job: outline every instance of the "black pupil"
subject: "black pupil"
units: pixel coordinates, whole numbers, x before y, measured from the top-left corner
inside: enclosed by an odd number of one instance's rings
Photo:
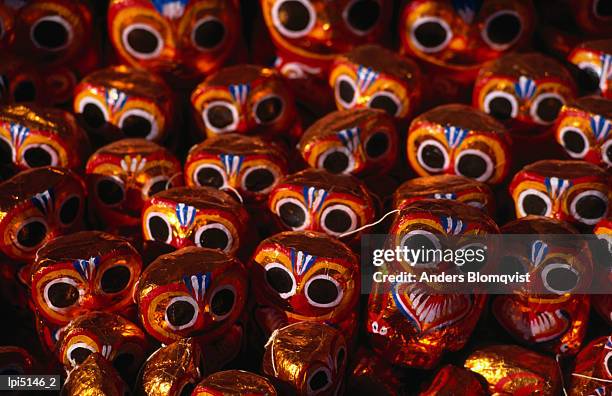
[[[564,133],[563,138],[563,144],[566,149],[567,150],[573,153],[580,153],[584,150],[585,146],[585,142],[583,137],[581,133],[577,131],[569,130]]]
[[[27,248],[32,248],[38,246],[42,242],[46,235],[47,228],[42,222],[38,221],[34,221],[27,224],[20,229],[17,235],[17,239],[19,243],[23,246]]]
[[[337,209],[333,209],[326,214],[325,221],[325,226],[330,230],[334,232],[340,233],[348,231],[351,227],[352,223],[351,218],[347,212],[343,210]]]
[[[403,246],[409,249],[409,250],[416,251],[421,249],[426,250],[435,250],[436,246],[427,236],[419,234],[414,234],[409,237],[404,241]],[[424,263],[424,261],[418,261],[414,264]]]
[[[168,180],[163,179],[165,180],[160,180],[152,184],[148,191],[148,196],[150,197],[159,192],[164,191],[167,189],[168,185]]]
[[[272,96],[264,99],[257,104],[256,113],[259,120],[263,123],[269,123],[274,121],[278,118],[282,111],[283,104],[280,98],[276,96]]]
[[[27,81],[22,81],[16,84],[13,94],[15,102],[30,102],[35,100],[36,96],[36,89],[32,81],[26,80]]]
[[[521,28],[521,20],[516,16],[509,13],[505,13],[496,17],[489,22],[487,30],[487,35],[490,41],[496,44],[507,44],[511,42],[519,35]]]
[[[327,373],[321,370],[314,374],[313,376],[310,380],[309,386],[314,392],[323,388],[328,385],[329,379]]]
[[[10,145],[4,140],[0,138],[0,164],[8,164],[12,163],[12,149]]]
[[[71,224],[76,218],[78,214],[80,207],[80,199],[77,197],[71,197],[64,202],[61,207],[59,216],[62,223],[65,224]]]
[[[156,35],[149,31],[145,29],[140,28],[136,28],[131,30],[128,34],[127,39],[127,43],[131,49],[138,53],[145,54],[150,54],[154,53],[157,48],[159,44]]]
[[[234,118],[232,111],[228,107],[219,105],[215,105],[210,108],[207,113],[207,117],[209,122],[213,127],[221,129],[233,124]]]
[[[605,155],[607,159],[607,161],[612,163],[612,145],[609,145],[606,150]]]
[[[366,151],[367,155],[371,158],[377,158],[384,154],[387,150],[389,146],[389,139],[386,133],[374,133],[367,142],[365,146]]]
[[[266,280],[269,285],[276,291],[280,294],[290,292],[293,286],[293,282],[288,272],[282,269],[277,267],[273,267],[266,271]]]
[[[280,22],[288,31],[299,32],[303,30],[308,26],[311,17],[309,11],[303,3],[293,0],[289,0],[280,5],[278,9],[278,15]]]
[[[605,201],[599,197],[595,195],[587,195],[582,197],[577,201],[576,206],[576,211],[581,218],[588,219],[598,219],[604,216],[607,210],[607,205]]]
[[[245,186],[248,191],[255,192],[261,191],[269,187],[273,184],[275,180],[274,175],[270,171],[266,169],[260,168],[252,171],[248,174],[245,180]]]
[[[103,274],[101,281],[101,288],[104,292],[109,293],[116,293],[125,289],[129,282],[131,276],[130,271],[126,266],[122,265],[117,265],[106,270]]]
[[[578,281],[578,277],[576,273],[568,269],[564,268],[556,268],[549,271],[546,278],[549,286],[553,289],[559,291],[570,291],[577,285]]]
[[[339,369],[341,368],[343,363],[344,363],[345,354],[346,354],[344,349],[340,349],[338,352],[336,360],[336,365],[337,369]]]
[[[279,214],[280,218],[284,224],[290,227],[296,228],[302,226],[305,222],[306,218],[306,214],[302,208],[296,204],[291,202],[287,202],[282,204],[279,208]]]
[[[508,119],[512,117],[512,103],[507,98],[501,97],[494,97],[489,103],[489,114],[498,119],[504,120]]]
[[[130,115],[125,118],[122,124],[122,130],[126,136],[131,137],[135,137],[144,138],[148,136],[152,129],[152,125],[150,121],[143,117],[136,115]]]
[[[316,303],[321,304],[328,304],[332,303],[337,299],[339,292],[337,287],[331,280],[319,278],[312,281],[309,285],[307,293],[309,298]]]
[[[458,172],[462,175],[471,178],[477,178],[481,176],[486,172],[487,168],[487,164],[485,160],[481,156],[474,154],[464,154],[460,159],[457,165]]]
[[[201,168],[197,173],[196,178],[200,186],[208,186],[216,188],[221,188],[224,183],[223,177],[219,171],[213,168]]]
[[[119,355],[115,358],[113,362],[113,366],[116,368],[119,373],[127,373],[132,365],[134,361],[134,357],[132,354],[128,353],[124,353]]]
[[[500,273],[505,274],[512,275],[516,273],[524,274],[525,270],[521,262],[517,257],[513,256],[505,256],[501,259],[500,266]]]
[[[599,91],[599,80],[600,78],[597,70],[590,66],[586,66],[581,69],[582,73],[578,76],[580,84],[584,87],[585,91],[591,92],[592,91]]]
[[[60,308],[64,308],[69,307],[73,305],[78,301],[79,293],[76,287],[70,284],[63,282],[59,282],[50,286],[47,293],[49,301],[51,302],[54,307]]]
[[[423,148],[421,156],[423,163],[429,167],[435,169],[443,169],[445,161],[444,154],[441,149],[436,146],[432,145],[427,145]]]
[[[228,314],[232,309],[234,305],[235,296],[232,290],[227,289],[223,289],[216,293],[212,299],[211,304],[211,309],[212,313],[218,316],[222,316]]]
[[[149,228],[151,235],[154,240],[162,242],[166,242],[170,234],[169,226],[164,219],[159,216],[152,216],[149,220]]]
[[[82,114],[83,119],[88,126],[95,129],[102,127],[106,122],[103,111],[97,105],[90,103],[88,103],[83,107]]]
[[[372,28],[376,23],[379,17],[380,11],[379,5],[376,1],[370,0],[359,0],[354,3],[348,11],[347,19],[350,25],[357,30],[362,31],[366,31]]]
[[[349,158],[344,152],[334,151],[326,156],[323,162],[323,166],[328,172],[336,174],[341,173],[345,171],[349,164]]]
[[[38,167],[48,166],[52,164],[52,157],[48,151],[40,147],[34,147],[26,150],[24,154],[24,159],[28,166],[33,168]]]
[[[524,199],[522,204],[525,214],[538,215],[545,215],[547,211],[547,203],[540,197],[534,194],[527,194]]]
[[[550,97],[551,98],[546,98],[540,101],[536,112],[538,116],[542,121],[547,122],[552,122],[556,119],[561,108],[563,104],[558,98]]]
[[[354,88],[353,87],[350,83],[345,80],[340,80],[339,85],[339,95],[342,100],[346,103],[348,104],[352,102],[354,98],[355,92]]]
[[[211,49],[215,47],[221,43],[225,35],[225,29],[224,25],[220,22],[215,20],[212,20],[199,24],[195,30],[194,35],[194,40],[196,45],[202,48]]]
[[[395,116],[398,110],[398,106],[394,100],[389,97],[385,95],[378,95],[370,102],[369,106],[370,108],[383,110],[391,116]]]
[[[170,324],[177,327],[182,326],[190,322],[193,318],[195,314],[195,310],[192,304],[188,303],[189,302],[179,300],[174,302],[167,307],[166,311],[166,315]]]
[[[98,185],[97,191],[99,199],[105,204],[110,205],[117,204],[123,200],[123,190],[120,185],[116,182],[112,180],[104,179],[99,182]]]
[[[612,15],[612,1],[608,0],[599,0],[596,5],[595,8],[595,14],[600,17],[611,17]]]
[[[35,42],[42,47],[49,49],[56,49],[65,45],[67,42],[69,34],[65,27],[58,22],[45,20],[38,23],[35,25],[32,36]]]
[[[77,365],[83,363],[92,352],[91,350],[83,347],[77,347],[71,351],[70,357],[72,358]]]
[[[444,43],[447,38],[447,32],[441,24],[437,22],[430,21],[421,24],[415,29],[414,34],[415,39],[419,42],[420,45],[426,48],[434,48]]]
[[[210,228],[205,230],[200,233],[199,242],[201,247],[224,250],[228,245],[229,242],[227,234],[222,230],[215,228]]]

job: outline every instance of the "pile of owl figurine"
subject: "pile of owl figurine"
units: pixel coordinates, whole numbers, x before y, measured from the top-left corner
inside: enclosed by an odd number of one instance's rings
[[[612,0],[0,0],[0,311],[3,324],[0,339],[0,375],[60,375],[64,396],[314,395],[553,395],[612,396]],[[488,263],[502,272],[517,271],[542,280],[552,293],[450,294],[423,285],[397,284],[381,293],[363,289],[362,277],[369,258],[360,256],[363,239],[374,233],[433,243],[445,235],[540,234],[595,235],[602,254],[560,265],[563,246],[548,246],[533,257],[518,246],[516,258]],[[597,282],[604,293],[580,294],[571,291],[583,282]],[[584,276],[559,282],[560,273],[575,273],[575,265]]]

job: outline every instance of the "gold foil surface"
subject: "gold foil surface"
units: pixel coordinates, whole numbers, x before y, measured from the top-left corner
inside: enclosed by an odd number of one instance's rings
[[[80,365],[71,371],[61,391],[61,396],[124,396],[129,389],[115,370],[110,362],[105,359],[100,353],[93,353]]]
[[[192,394],[192,396],[263,396],[274,396],[277,394],[275,388],[266,378],[247,371],[235,370],[229,370],[227,371],[221,371],[210,375],[199,383]]]

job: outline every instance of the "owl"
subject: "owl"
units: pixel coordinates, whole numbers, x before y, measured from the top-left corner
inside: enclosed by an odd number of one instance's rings
[[[235,0],[112,0],[109,5],[108,14],[108,29],[111,43],[123,62],[132,66],[157,72],[180,84],[190,85],[203,75],[211,73],[230,61],[240,43],[241,31],[241,19],[239,1]]]
[[[417,65],[411,60],[400,56],[382,47],[375,45],[365,45],[354,48],[349,52],[336,58],[330,72],[329,83],[333,90],[337,109],[370,108],[383,110],[396,119],[401,120],[406,120],[419,108],[422,88],[421,83],[421,74]]]
[[[55,238],[47,243],[37,252],[36,258],[31,270],[31,289],[33,304],[40,318],[49,325],[64,326],[74,319],[88,312],[94,311],[121,312],[132,304],[132,292],[143,266],[139,253],[123,238],[97,231],[83,231]]]
[[[555,122],[562,106],[575,96],[576,88],[572,77],[562,64],[552,58],[536,53],[526,53],[514,54],[505,55],[494,61],[489,62],[480,69],[474,87],[472,101],[474,107],[504,122],[515,133],[528,133],[533,135],[534,131],[542,131]]]
[[[608,395],[612,390],[610,383],[612,382],[612,336],[605,336],[596,338],[583,348],[576,358],[573,372],[578,375],[571,376],[570,395],[576,395],[590,394],[599,395]]]
[[[298,144],[298,148],[303,158],[311,167],[322,169],[334,174],[351,174],[357,176],[374,176],[386,174],[395,164],[397,157],[398,133],[395,127],[392,117],[379,110],[363,109],[340,110],[330,113],[317,121],[308,128]]]
[[[228,370],[214,373],[205,378],[197,385],[191,396],[205,396],[221,394],[247,394],[250,396],[276,396],[277,393],[274,387],[267,378],[250,372],[239,370]]]
[[[184,171],[186,185],[190,187],[207,186],[222,190],[237,191],[246,204],[260,204],[266,200],[269,193],[288,172],[288,156],[281,147],[256,136],[248,136],[237,134],[225,134],[211,137],[191,148],[186,159]]]
[[[4,163],[13,163],[18,170],[48,166],[67,168],[79,172],[83,166],[90,150],[88,137],[82,129],[78,126],[74,117],[68,112],[53,108],[44,108],[33,105],[8,105],[0,108],[0,152]]]
[[[246,209],[229,194],[210,187],[178,187],[161,192],[146,201],[142,213],[142,228],[144,240],[160,242],[178,249],[188,246],[194,246],[212,249],[217,249],[235,256],[246,245],[249,228],[249,217]]]
[[[79,396],[87,394],[111,396],[123,396],[130,393],[130,388],[121,378],[116,370],[110,362],[100,353],[95,352],[89,355],[80,365],[70,372],[64,383],[61,394],[64,396]]]
[[[122,139],[98,149],[89,159],[86,168],[86,176],[91,205],[98,221],[106,228],[110,230],[118,230],[122,229],[129,233],[127,229],[140,228],[142,209],[146,200],[158,193],[172,187],[182,186],[183,182],[181,165],[174,155],[162,146],[144,139]]]
[[[74,173],[63,168],[42,167],[23,171],[0,184],[0,228],[2,235],[0,242],[0,252],[15,261],[28,263],[35,258],[36,252],[44,243],[62,235],[81,229],[83,225],[83,214],[86,196],[84,182]]]
[[[419,176],[425,176],[441,174],[452,174],[462,176],[491,184],[498,184],[503,181],[508,172],[510,164],[510,137],[505,127],[489,115],[465,105],[454,104],[439,106],[419,116],[413,120],[408,131],[407,146],[407,155],[409,164]]]
[[[327,325],[314,322],[296,322],[280,329],[268,341],[263,361],[263,373],[286,386],[294,395],[335,395],[343,393],[343,386],[347,363],[347,344],[342,333]]]
[[[285,324],[303,321],[311,321],[325,323],[341,330],[350,344],[356,335],[358,314],[357,307],[361,279],[359,260],[346,245],[334,238],[322,233],[307,231],[288,231],[277,234],[262,241],[253,254],[250,267],[253,290],[257,304],[254,314],[254,319],[266,338],[277,328]]]
[[[295,231],[320,231],[336,237],[343,238],[343,234],[352,233],[349,239],[354,240],[360,236],[358,232],[352,232],[373,221],[375,214],[374,201],[364,184],[352,176],[348,175],[336,175],[320,169],[307,169],[287,176],[271,191],[268,201],[268,208],[273,214],[282,228]]]
[[[607,215],[609,211],[609,203],[612,199],[612,191],[610,177],[604,170],[592,164],[583,161],[567,160],[542,160],[526,166],[518,173],[514,177],[510,185],[509,190],[515,205],[516,217],[520,218],[529,215],[539,215],[565,221],[586,227],[591,227]]]
[[[147,71],[134,69],[124,66],[114,66],[95,71],[84,78],[75,89],[73,105],[73,111],[91,134],[99,141],[106,143],[125,137],[134,138],[142,138],[156,142],[162,142],[168,139],[174,123],[174,106],[170,89],[160,78]]]
[[[196,121],[200,128],[202,135],[210,137],[215,135],[233,132],[244,134],[262,134],[294,139],[302,133],[293,95],[279,73],[272,69],[254,65],[239,65],[224,68],[208,77],[196,87],[191,96],[191,102],[194,112]]]
[[[44,90],[43,80],[39,72],[33,65],[26,62],[23,59],[16,56],[5,57],[0,64],[0,105],[22,103],[30,102],[35,103],[45,103],[50,101]]]
[[[586,78],[587,83],[585,88],[590,92],[595,92],[608,99],[612,99],[612,39],[599,40],[584,42],[572,50],[568,56],[567,60],[581,70]]]
[[[80,365],[92,354],[99,353],[112,364],[122,377],[131,378],[136,374],[147,355],[148,347],[146,336],[138,326],[116,314],[99,311],[94,311],[82,315],[74,319],[61,330],[58,351],[58,358],[68,372]]]

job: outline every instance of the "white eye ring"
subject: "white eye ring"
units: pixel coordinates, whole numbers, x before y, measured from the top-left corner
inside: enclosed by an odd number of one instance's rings
[[[330,388],[332,384],[331,379],[332,378],[330,370],[326,367],[321,367],[309,374],[307,381],[307,395],[310,396],[323,392]],[[322,388],[316,390],[313,390],[310,384],[311,379],[318,373],[322,371],[326,374],[327,381],[326,385]]]
[[[490,103],[494,99],[498,98],[502,98],[506,99],[510,102],[511,106],[511,115],[510,113],[511,118],[516,118],[518,114],[518,104],[517,100],[515,96],[507,92],[501,91],[492,91],[485,96],[483,103],[483,111],[491,115]]]
[[[159,56],[164,46],[164,41],[159,32],[147,24],[139,23],[134,24],[130,25],[122,31],[121,36],[123,46],[129,54],[138,59],[147,60],[155,58]],[[157,47],[150,53],[141,53],[134,50],[129,43],[128,38],[129,34],[136,29],[141,29],[146,31],[150,33],[156,37],[157,41]]]
[[[583,131],[574,127],[569,126],[561,129],[558,134],[559,138],[559,143],[564,146],[565,151],[570,157],[575,158],[584,158],[590,148],[589,142]],[[564,145],[564,141],[563,139],[564,135],[570,131],[579,134],[582,138],[585,144],[584,149],[580,153],[576,153],[568,150]]]
[[[10,146],[12,157],[12,161],[15,162],[16,160],[16,154],[15,149],[12,143],[8,140],[2,136],[0,136],[0,140],[4,141],[9,148]],[[1,91],[1,89],[0,90],[0,98],[2,98]],[[2,77],[1,75],[0,77]],[[1,86],[0,87],[1,88]]]
[[[449,158],[446,149],[442,144],[437,141],[433,139],[429,139],[422,142],[419,146],[417,150],[417,159],[422,167],[426,170],[433,173],[438,173],[442,171],[448,167],[449,163]],[[424,148],[428,145],[431,145],[441,150],[444,158],[444,162],[441,168],[433,168],[427,165],[424,161],[422,156]]]
[[[426,53],[434,53],[439,51],[445,48],[449,44],[453,37],[453,34],[451,29],[447,22],[440,18],[431,16],[427,16],[418,18],[410,28],[410,37],[411,41],[416,48],[420,51]],[[444,41],[440,44],[434,47],[424,47],[416,38],[415,33],[417,28],[421,25],[430,22],[438,23],[446,32],[446,37]]]
[[[522,20],[519,13],[515,11],[511,10],[501,10],[492,14],[486,19],[484,28],[481,32],[481,37],[487,44],[491,48],[498,51],[502,51],[507,49],[517,42],[521,35],[523,29]],[[493,42],[489,39],[488,32],[488,28],[490,24],[494,19],[503,14],[511,15],[515,16],[520,23],[520,27],[518,33],[514,39],[507,43],[502,44],[498,44]]]
[[[196,22],[190,36],[191,42],[197,49],[203,52],[208,52],[213,51],[220,47],[224,42],[226,40],[227,34],[225,27],[221,20],[212,16],[208,16],[201,19]],[[206,47],[202,47],[197,44],[195,34],[198,28],[203,24],[210,21],[217,21],[222,25],[224,29],[224,33],[223,37],[219,43],[213,47],[208,48]]]
[[[50,146],[46,144],[32,144],[25,146],[22,150],[22,163],[29,168],[31,168],[29,164],[25,161],[25,154],[29,149],[34,148],[39,148],[46,152],[50,156],[51,160],[50,164],[45,166],[59,166],[59,160],[58,155],[55,149]]]
[[[32,251],[38,249],[42,244],[47,236],[49,229],[47,222],[43,218],[39,217],[33,217],[24,221],[21,226],[15,234],[13,238],[13,242],[23,251]],[[39,222],[44,225],[45,229],[45,236],[41,242],[37,245],[33,247],[26,247],[21,244],[18,240],[18,236],[19,232],[27,225],[34,222]]]
[[[258,166],[254,166],[247,169],[244,173],[241,182],[241,189],[244,191],[248,191],[254,194],[267,194],[276,186],[278,182],[280,177],[276,171],[276,170],[264,165],[260,165]],[[259,191],[252,191],[247,189],[246,184],[246,179],[254,170],[264,169],[268,171],[273,175],[274,179],[273,183],[269,186]]]
[[[403,107],[398,97],[394,94],[390,92],[384,91],[380,91],[371,96],[370,100],[368,102],[368,107],[372,108],[371,105],[374,100],[379,97],[386,97],[393,101],[396,106],[397,107],[395,113],[391,115],[396,117],[402,114],[403,108]],[[378,108],[379,110],[383,110],[384,111],[383,109]]]
[[[30,40],[37,48],[42,49],[47,51],[51,51],[55,52],[60,51],[68,47],[71,43],[73,39],[73,31],[72,27],[67,20],[59,15],[51,15],[40,18],[36,21],[32,26],[30,30]],[[62,46],[54,48],[49,48],[38,43],[34,36],[34,32],[37,26],[43,22],[53,22],[62,25],[66,31],[68,35],[66,41]]]
[[[200,238],[202,233],[207,230],[212,229],[216,229],[222,231],[226,235],[227,239],[227,244],[223,250],[225,252],[229,252],[233,245],[233,238],[231,234],[227,228],[223,225],[219,223],[211,223],[198,228],[194,236],[194,240],[197,247],[203,247],[200,242]]]
[[[555,120],[548,122],[543,120],[538,116],[537,111],[540,103],[545,99],[554,98],[558,99],[561,103],[561,105],[565,105],[565,99],[558,94],[554,93],[544,93],[537,96],[533,101],[530,108],[530,114],[534,121],[539,124],[544,125],[549,125],[555,122]]]
[[[253,112],[252,110],[253,117],[259,125],[268,125],[272,124],[278,120],[284,114],[285,110],[285,101],[278,95],[274,94],[270,94],[261,98],[253,107]],[[273,119],[269,121],[261,121],[257,114],[257,110],[263,101],[270,98],[277,98],[281,103],[281,110],[277,116]]]
[[[206,169],[212,169],[218,172],[222,178],[223,182],[222,186],[218,187],[218,189],[223,189],[228,185],[227,176],[224,169],[216,165],[212,164],[206,164],[206,163],[198,166],[195,170],[192,177],[194,183],[198,186],[204,186],[199,183],[198,179],[198,175],[201,170]]]
[[[600,152],[601,150],[601,155],[603,162],[607,164],[610,167],[612,167],[612,157],[607,156],[607,151],[610,146],[612,145],[612,139],[608,139],[601,147]]]
[[[209,304],[211,307],[211,314],[215,321],[220,321],[225,319],[231,315],[236,305],[236,301],[237,295],[236,291],[234,287],[230,285],[226,285],[218,288],[214,290],[210,297]],[[228,290],[232,292],[234,297],[234,301],[232,306],[230,310],[226,314],[222,315],[217,315],[212,312],[212,302],[214,298],[219,292],[224,290]]]
[[[607,353],[604,359],[604,365],[606,372],[608,376],[612,376],[612,374],[610,371],[609,366],[610,368],[609,361],[612,357],[612,351],[611,351]],[[610,315],[612,318],[612,313]]]
[[[308,280],[304,287],[305,292],[304,293],[309,304],[315,307],[324,308],[332,308],[338,305],[341,301],[343,297],[343,291],[338,282],[331,276],[324,274],[314,276]],[[338,293],[336,298],[333,302],[323,304],[313,301],[309,295],[308,291],[310,286],[312,282],[319,279],[324,279],[329,281],[333,283],[336,288]]]
[[[152,186],[158,182],[162,181],[166,181],[166,189],[170,188],[171,187],[170,182],[171,178],[170,178],[166,175],[160,175],[152,178],[148,180],[145,184],[142,189],[142,196],[144,200],[150,198],[149,195],[149,191]]]
[[[600,198],[608,207],[608,199],[606,195],[600,191],[596,190],[586,190],[576,195],[573,199],[570,205],[570,211],[572,216],[577,220],[585,224],[589,225],[593,225],[597,223],[604,217],[605,217],[608,210],[605,211],[602,216],[594,219],[586,219],[580,216],[577,211],[576,206],[578,202],[582,197],[591,195]]]
[[[428,239],[434,246],[436,250],[441,251],[441,245],[438,237],[432,233],[428,231],[422,230],[414,230],[409,232],[403,236],[400,242],[400,246],[404,246],[407,240],[411,237],[415,235],[419,235],[424,237]],[[423,263],[419,262],[415,263],[409,262],[409,264],[424,268],[431,268],[436,266],[440,262],[435,260],[435,261]]]
[[[593,71],[597,76],[601,76],[602,72],[601,67],[597,65],[587,61],[584,61],[577,64],[578,68],[585,72],[589,69]]]
[[[549,264],[542,270],[541,277],[545,287],[547,290],[556,294],[560,295],[571,292],[575,287],[575,285],[572,289],[563,291],[555,289],[548,283],[547,276],[552,270],[562,268],[568,270],[572,272],[579,278],[579,273],[573,268],[569,265],[565,263],[552,263],[554,264]]]
[[[68,311],[72,306],[60,308],[55,306],[50,300],[48,294],[49,289],[54,285],[60,283],[65,283],[71,285],[78,290],[81,295],[81,291],[79,290],[77,282],[73,279],[68,277],[62,277],[53,280],[46,284],[43,290],[43,298],[48,307],[55,311],[59,313],[64,313]]]
[[[349,109],[354,107],[356,103],[358,96],[358,90],[356,86],[354,81],[348,76],[343,74],[336,79],[335,88],[334,86],[335,95],[337,102],[341,104],[344,109]],[[340,92],[340,84],[342,81],[346,82],[352,87],[353,91],[353,97],[351,102],[347,102],[341,97]]]
[[[298,2],[302,4],[307,10],[309,14],[309,21],[306,27],[300,31],[291,31],[284,27],[280,19],[279,11],[281,6],[286,2],[281,0],[276,2],[272,7],[271,12],[272,19],[274,27],[284,36],[291,38],[298,38],[302,37],[306,35],[312,30],[315,25],[317,18],[316,12],[314,8],[308,0],[292,0]]]
[[[131,109],[122,113],[118,122],[118,127],[123,128],[124,121],[130,116],[135,116],[140,117],[148,121],[151,125],[151,129],[148,134],[144,137],[146,140],[153,141],[158,138],[159,132],[159,127],[155,118],[152,114],[144,110],[140,109]]]
[[[236,130],[239,122],[239,114],[236,108],[231,104],[225,101],[212,101],[206,105],[202,113],[202,118],[205,124],[206,128],[210,130],[215,133],[219,134],[228,132]],[[221,106],[227,108],[231,112],[233,120],[230,124],[221,128],[215,127],[209,120],[209,114],[210,109],[215,106]]]
[[[520,193],[517,202],[517,206],[521,217],[525,217],[530,215],[524,211],[523,203],[524,199],[529,195],[534,195],[540,198],[545,202],[546,206],[546,212],[542,215],[549,218],[552,210],[552,203],[550,197],[544,193],[538,190],[534,189],[526,189]]]
[[[317,168],[326,169],[324,166],[325,161],[329,155],[337,152],[346,155],[347,159],[348,159],[347,166],[340,174],[350,174],[355,168],[355,161],[352,152],[345,147],[341,146],[342,147],[334,147],[327,150],[320,155],[317,161]]]
[[[287,203],[291,203],[296,205],[302,209],[304,213],[305,217],[304,223],[298,227],[291,227],[287,224],[286,226],[291,228],[294,231],[298,231],[303,230],[309,225],[310,221],[310,216],[308,211],[302,202],[294,198],[290,197],[288,198],[284,198],[279,200],[276,204],[274,211],[280,219],[280,208],[283,204]],[[284,224],[281,217],[281,222]]]
[[[86,349],[94,353],[98,352],[98,350],[93,348],[93,347],[88,344],[84,342],[78,342],[74,344],[73,344],[68,348],[66,352],[66,356],[67,356],[72,368],[76,367],[78,365],[75,360],[71,357],[71,354],[75,349],[80,348]]]
[[[358,221],[356,215],[352,209],[347,206],[343,204],[336,204],[327,206],[321,214],[320,223],[321,228],[328,234],[339,237],[341,235],[345,233],[350,232],[356,229]],[[343,212],[349,216],[351,223],[348,229],[344,231],[340,232],[336,232],[331,230],[326,226],[325,221],[330,212],[334,210],[338,210]]]
[[[166,307],[164,314],[164,319],[166,323],[171,329],[176,331],[185,329],[193,326],[197,319],[199,312],[199,307],[196,301],[192,297],[188,296],[178,296],[171,299],[168,303]],[[189,303],[194,308],[194,312],[193,316],[189,322],[183,325],[177,326],[172,325],[168,319],[167,308],[171,306],[174,302],[183,301]]]
[[[264,268],[266,272],[273,268],[278,268],[284,271],[289,275],[292,282],[292,286],[290,291],[286,293],[279,293],[279,296],[284,299],[287,299],[292,296],[296,294],[296,280],[292,272],[288,271],[287,268],[280,264],[275,262],[266,265]],[[274,292],[278,293],[267,281],[267,276],[266,278],[266,283]]]
[[[147,233],[151,239],[148,240],[155,240],[153,237],[152,232],[150,228],[149,223],[152,217],[158,217],[162,219],[165,223],[167,227],[168,231],[168,236],[165,241],[159,241],[167,244],[171,244],[170,243],[172,239],[172,228],[169,222],[166,218],[165,215],[159,212],[151,212],[147,214],[147,215],[145,223],[145,226]]]
[[[77,113],[82,114],[86,105],[91,104],[97,107],[102,113],[104,117],[104,119],[107,123],[109,120],[109,115],[107,110],[103,103],[98,100],[97,98],[91,97],[85,97],[78,103],[76,107]]]
[[[469,154],[477,156],[485,161],[486,165],[485,172],[475,180],[482,182],[488,181],[491,177],[493,173],[494,169],[493,163],[490,157],[485,153],[479,150],[471,149],[467,149],[462,151],[461,151],[455,160],[455,173],[462,176],[467,177],[459,172],[458,165],[462,157]]]

